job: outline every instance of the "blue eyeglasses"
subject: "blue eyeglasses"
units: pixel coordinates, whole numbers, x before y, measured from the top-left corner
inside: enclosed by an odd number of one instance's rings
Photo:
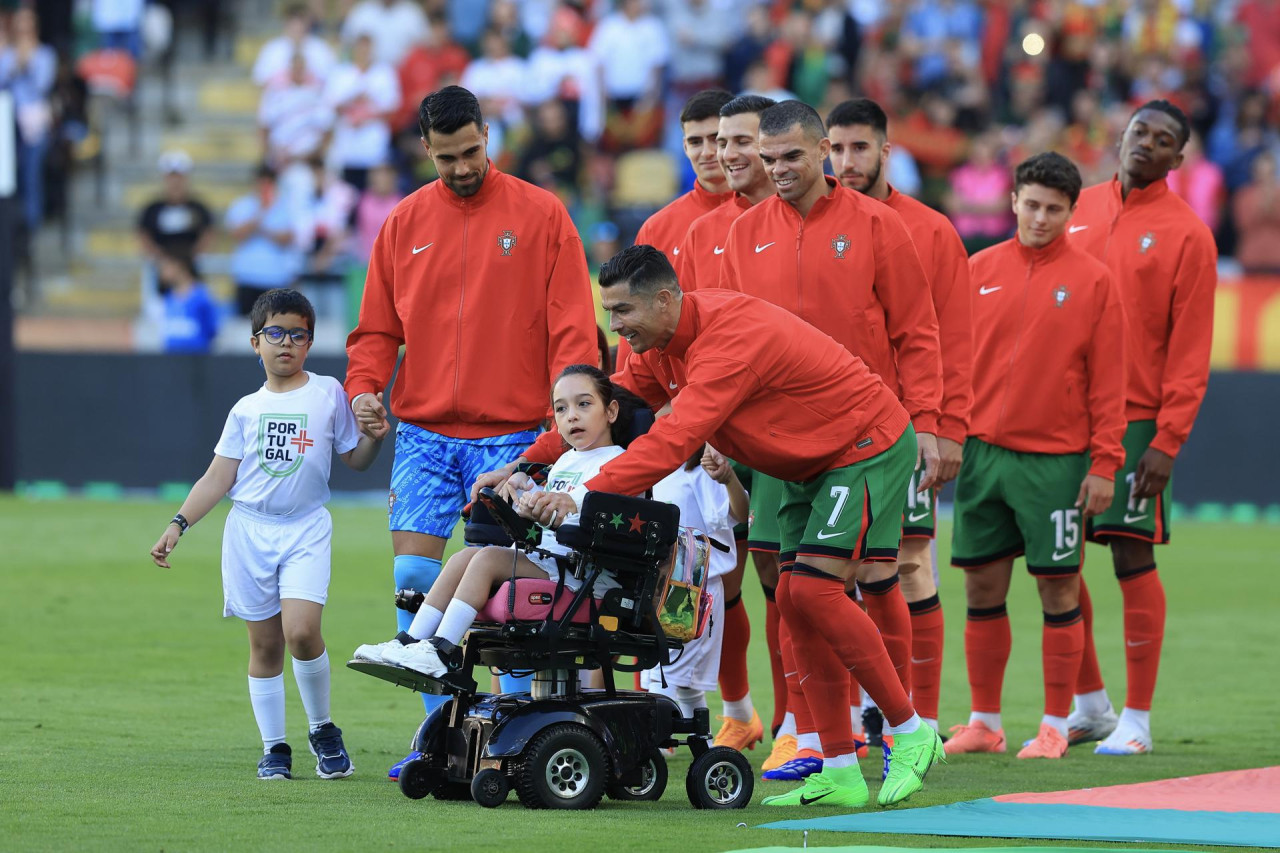
[[[288,329],[278,326],[269,326],[260,330],[257,334],[261,335],[270,343],[274,345],[281,345],[287,336],[293,344],[300,347],[308,344],[313,338],[313,334],[310,330],[300,327]]]

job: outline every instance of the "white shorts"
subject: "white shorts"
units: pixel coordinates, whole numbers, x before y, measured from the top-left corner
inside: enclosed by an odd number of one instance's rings
[[[556,559],[541,554],[526,552],[525,555],[533,564],[546,573],[549,579],[558,582],[561,574],[560,565]],[[602,598],[605,592],[612,589],[621,588],[615,576],[610,571],[603,571],[597,579],[594,588],[595,598]],[[572,592],[577,592],[582,585],[582,581],[572,575],[565,575],[565,588]]]
[[[703,636],[685,645],[677,660],[670,666],[654,668],[643,672],[641,676],[641,687],[648,691],[650,682],[660,685],[663,675],[669,685],[708,691],[717,689],[719,666],[723,641],[724,597],[722,578],[714,575],[708,582],[707,590],[713,597],[712,611],[708,625]]]
[[[330,580],[332,520],[327,508],[321,507],[299,518],[267,515],[234,504],[225,523],[222,550],[222,571],[224,594],[224,616],[235,616],[248,621],[263,621],[281,612],[280,599],[299,599],[325,604]]]

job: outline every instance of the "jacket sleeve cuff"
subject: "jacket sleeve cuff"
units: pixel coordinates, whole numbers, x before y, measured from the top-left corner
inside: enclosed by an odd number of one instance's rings
[[[1097,476],[1109,480],[1114,481],[1116,472],[1119,466],[1118,463],[1099,461],[1091,464],[1088,474],[1092,476]]]
[[[937,438],[945,438],[962,445],[967,437],[967,431],[963,423],[950,419],[944,418],[939,420],[937,434]]]
[[[371,380],[357,379],[352,379],[343,387],[349,398],[349,403],[353,403],[357,397],[363,394],[376,394],[379,390]]]
[[[1176,458],[1183,442],[1178,441],[1165,433],[1157,431],[1157,434],[1150,444],[1149,447],[1164,453],[1172,458]]]
[[[912,423],[914,428],[917,433],[926,433],[938,435],[938,418],[936,414],[932,413],[918,413],[912,416]]]

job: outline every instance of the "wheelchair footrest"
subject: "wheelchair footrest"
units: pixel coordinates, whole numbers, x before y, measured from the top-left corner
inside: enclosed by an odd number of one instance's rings
[[[438,679],[432,678],[412,670],[388,664],[359,660],[350,660],[347,665],[351,669],[417,692],[435,695],[456,695],[475,692],[477,686],[475,681],[460,672],[450,673]]]

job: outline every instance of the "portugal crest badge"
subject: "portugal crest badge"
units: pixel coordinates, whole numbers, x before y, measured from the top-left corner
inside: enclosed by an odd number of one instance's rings
[[[510,256],[514,247],[516,246],[518,239],[512,229],[506,229],[497,237],[497,242],[502,251],[502,256]]]
[[[1139,249],[1142,254],[1146,254],[1157,242],[1155,236],[1152,232],[1149,231],[1142,235],[1139,242]]]
[[[1069,290],[1065,284],[1058,286],[1053,292],[1055,307],[1059,308],[1063,307],[1066,301],[1068,301],[1070,294]]]
[[[835,259],[844,259],[846,251],[852,246],[846,234],[838,234],[831,242],[831,246],[834,252]]]

